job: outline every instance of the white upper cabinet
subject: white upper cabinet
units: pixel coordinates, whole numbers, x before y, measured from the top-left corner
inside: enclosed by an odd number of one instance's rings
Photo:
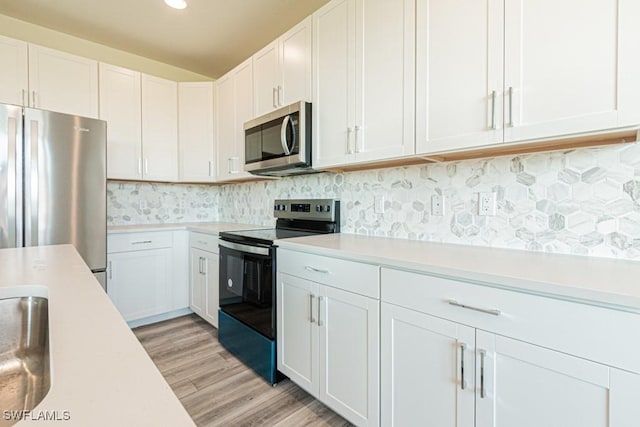
[[[640,111],[637,99],[640,94],[640,58],[638,52],[640,9],[636,0],[565,0],[561,2],[550,0],[505,0],[505,65],[504,102],[505,141],[509,142],[608,129],[640,123]]]
[[[250,58],[216,81],[215,112],[216,145],[217,149],[217,180],[225,180],[244,179],[251,176],[244,171],[244,123],[253,117],[253,76],[252,59]]]
[[[405,0],[393,3],[381,0],[334,0],[313,14],[314,44],[314,112],[313,116],[314,140],[314,166],[326,167],[398,157],[414,153],[414,50],[415,30],[414,21],[415,9],[413,0]]]
[[[146,180],[155,181],[178,181],[178,165],[176,160],[178,156],[177,111],[177,82],[142,74],[142,111],[143,173]]]
[[[24,106],[28,105],[28,44],[22,41],[6,37],[0,36],[0,63],[4,65],[0,69],[0,103],[5,103]]]
[[[299,101],[311,101],[311,79],[312,71],[311,67],[312,55],[312,19],[308,17],[279,38],[268,45],[253,56],[254,92],[255,115],[259,116],[278,108]]]
[[[637,47],[640,43],[640,4],[633,0],[568,0],[560,2],[549,0],[482,0],[478,2],[434,0],[418,0],[417,9],[416,153],[434,153],[495,144],[537,140],[602,131],[640,124],[640,58],[637,54]]]
[[[460,148],[486,145],[503,142],[502,123],[503,45],[502,25],[503,21],[503,0],[481,0],[475,1],[453,0],[418,0],[416,13],[417,21],[416,140],[416,151],[420,153],[452,150]]]
[[[98,118],[98,65],[97,61],[35,45],[29,45],[29,76],[30,106],[36,108],[93,118]]]
[[[214,99],[212,82],[196,82],[192,83],[178,83],[178,126],[179,158],[179,173],[181,181],[198,182],[212,182],[215,178],[214,137],[213,121],[214,117]]]
[[[140,73],[132,70],[107,64],[100,63],[100,119],[107,121],[108,126],[107,139],[107,177],[111,179],[127,179],[138,180],[142,178],[141,103]]]

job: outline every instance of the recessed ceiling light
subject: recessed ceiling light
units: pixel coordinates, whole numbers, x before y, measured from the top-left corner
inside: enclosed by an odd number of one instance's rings
[[[184,9],[188,6],[185,0],[164,0],[167,5],[173,8],[178,9]]]

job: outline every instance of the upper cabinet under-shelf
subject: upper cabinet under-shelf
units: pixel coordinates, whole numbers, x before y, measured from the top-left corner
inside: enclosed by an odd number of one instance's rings
[[[640,43],[640,28],[632,23],[640,20],[640,5],[635,0],[595,0],[587,2],[579,0],[484,0],[473,2],[438,0],[417,0],[416,153],[435,153],[498,144],[547,139],[616,129],[640,124],[640,59],[636,50]]]

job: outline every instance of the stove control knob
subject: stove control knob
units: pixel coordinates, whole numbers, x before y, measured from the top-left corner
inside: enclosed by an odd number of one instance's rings
[[[330,205],[326,205],[325,210],[325,212],[329,212],[331,211],[331,207]]]
[[[323,209],[322,205],[316,205],[316,212],[322,212],[322,207]]]
[[[286,206],[285,204],[281,204],[280,206],[280,210],[282,211],[286,211]]]

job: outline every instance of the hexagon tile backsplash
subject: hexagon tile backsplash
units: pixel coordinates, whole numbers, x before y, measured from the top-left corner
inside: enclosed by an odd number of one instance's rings
[[[326,173],[259,182],[231,184],[220,187],[109,183],[109,217],[111,222],[154,222],[218,220],[273,225],[272,203],[275,198],[336,197],[342,202],[342,232],[420,240],[617,258],[640,259],[640,144],[627,144],[560,152],[553,152],[336,174]],[[478,216],[478,192],[494,192],[496,197],[496,216]],[[431,215],[431,197],[435,194],[444,195],[445,216]],[[385,213],[374,213],[375,196],[384,196]],[[140,196],[151,198],[147,211],[139,212],[136,203]],[[187,200],[187,208],[180,214],[176,214],[176,200]],[[163,207],[162,200],[170,201],[170,208]]]

